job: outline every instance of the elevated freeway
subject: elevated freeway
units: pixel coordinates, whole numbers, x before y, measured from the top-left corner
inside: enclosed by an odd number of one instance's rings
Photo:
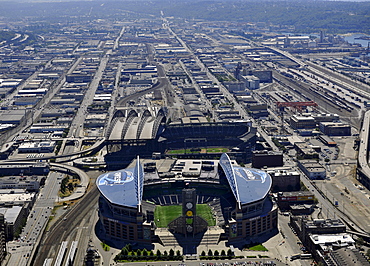
[[[52,159],[65,158],[79,156],[84,154],[88,154],[95,151],[100,150],[105,144],[106,139],[103,137],[101,137],[90,147],[84,150],[78,151],[71,153],[59,155],[48,156],[42,157],[42,160],[48,160]],[[39,158],[19,158],[15,159],[10,159],[1,161],[0,164],[7,164],[15,162],[27,162],[38,161],[41,159]],[[75,138],[70,138],[73,139]]]
[[[156,64],[158,76],[157,81],[155,84],[153,84],[151,88],[145,89],[137,93],[124,97],[118,101],[116,105],[117,107],[122,106],[128,106],[130,101],[134,100],[148,93],[152,92],[156,90],[165,89],[166,95],[170,92],[168,92],[170,85],[165,73],[165,71],[161,65],[157,64]],[[170,96],[167,100],[168,106],[169,106],[173,105],[173,99],[172,101]]]
[[[370,128],[370,110],[364,114],[363,123],[363,125],[360,134],[360,140],[358,156],[358,167],[357,172],[358,170],[359,179],[369,190],[370,188],[370,176],[369,155],[369,138],[370,132],[369,134]]]

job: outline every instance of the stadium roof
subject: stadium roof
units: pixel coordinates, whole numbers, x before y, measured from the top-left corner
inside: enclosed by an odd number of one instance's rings
[[[112,203],[120,205],[124,205],[130,207],[136,207],[141,205],[143,188],[144,173],[142,165],[141,166],[140,162],[138,157],[136,162],[135,167],[108,173],[99,176],[96,182],[98,188],[102,195]]]
[[[231,161],[228,155],[225,152],[220,159],[220,164],[223,170],[230,185],[230,187],[238,203],[240,208],[242,204],[250,203],[264,198],[269,192],[271,188],[272,182],[271,176],[262,170],[233,166]]]
[[[106,173],[98,177],[96,184],[101,194],[109,201],[114,204],[140,208],[143,195],[144,171],[139,159],[138,157],[134,167],[129,168],[113,172]],[[233,165],[228,155],[225,152],[221,157],[219,162],[225,174],[231,189],[240,208],[242,204],[246,204],[260,200],[266,197],[270,190],[272,185],[272,180],[269,174],[261,170],[241,167]]]

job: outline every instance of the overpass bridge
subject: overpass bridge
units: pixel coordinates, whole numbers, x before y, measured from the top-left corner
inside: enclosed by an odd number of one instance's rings
[[[370,176],[369,155],[369,148],[370,120],[370,110],[368,110],[364,115],[362,128],[360,132],[360,142],[358,156],[358,163],[357,172],[359,181],[367,188],[370,189]]]
[[[68,159],[66,160],[67,162],[69,157],[71,158],[91,153],[98,151],[105,146],[106,140],[104,137],[102,137],[97,139],[96,140],[92,146],[84,150],[74,152],[66,154],[49,156],[42,157],[42,161],[47,160],[53,159],[64,158]],[[41,159],[39,158],[19,158],[15,159],[11,159],[3,160],[0,164],[8,164],[14,162],[29,162],[38,161]],[[69,138],[65,140],[77,140],[74,138]]]

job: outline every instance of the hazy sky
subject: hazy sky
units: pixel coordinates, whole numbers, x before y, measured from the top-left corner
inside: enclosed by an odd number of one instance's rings
[[[79,1],[102,1],[100,0],[15,0],[14,2],[62,2]],[[336,2],[334,1],[352,2],[369,2],[370,0],[320,0],[323,1],[329,1]],[[3,1],[12,2],[12,0],[0,0],[0,2]],[[275,0],[277,1],[284,1],[282,0]],[[126,0],[129,1],[135,1],[133,0]],[[294,0],[287,0],[290,1],[296,1]],[[299,1],[303,1],[301,0],[296,0]],[[108,2],[111,0],[107,0]],[[224,0],[222,1],[226,1],[228,0]],[[234,1],[236,0],[232,0],[230,1]],[[116,1],[118,0],[113,0]],[[250,0],[245,0],[248,1]],[[179,1],[181,0],[177,0]]]

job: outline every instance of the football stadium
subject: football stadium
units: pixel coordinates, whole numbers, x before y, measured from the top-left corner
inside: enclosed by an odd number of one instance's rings
[[[271,199],[269,194],[272,183],[271,177],[263,170],[241,167],[224,152],[218,160],[184,159],[142,159],[138,157],[126,169],[105,173],[97,178],[96,183],[100,192],[99,205],[99,218],[106,238],[124,243],[159,243],[166,246],[166,238],[160,232],[167,231],[166,236],[173,235],[180,246],[194,237],[206,238],[208,229],[213,228],[212,241],[216,243],[225,240],[230,244],[237,243],[248,243],[252,239],[276,230],[277,226],[277,207]],[[201,239],[198,245],[203,245]]]

